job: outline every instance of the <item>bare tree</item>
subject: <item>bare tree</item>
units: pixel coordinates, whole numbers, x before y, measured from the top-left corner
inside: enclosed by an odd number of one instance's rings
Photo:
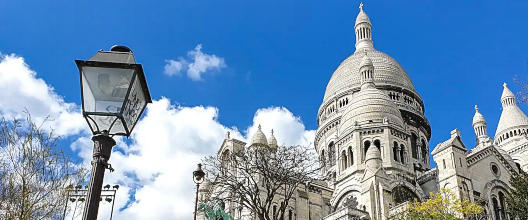
[[[63,212],[64,205],[67,200],[65,196],[65,188],[69,185],[82,181],[85,171],[73,164],[66,154],[57,148],[58,137],[54,136],[52,132],[46,132],[34,123],[28,113],[26,120],[8,120],[0,117],[0,219],[32,220],[37,219],[60,219]]]
[[[243,148],[226,157],[209,156],[204,159],[205,170],[211,182],[211,189],[209,197],[211,201],[221,200],[227,204],[233,204],[251,212],[254,217],[261,220],[282,220],[286,218],[288,210],[287,210],[290,200],[300,185],[317,178],[320,168],[314,151],[308,147],[300,146],[285,147],[281,146],[275,150],[271,150],[266,147],[257,147]],[[274,204],[278,204],[278,206],[274,208]]]
[[[520,77],[516,76],[514,78],[514,82],[518,85],[519,85],[521,89],[518,93],[518,95],[520,102],[528,103],[528,80],[522,79]]]

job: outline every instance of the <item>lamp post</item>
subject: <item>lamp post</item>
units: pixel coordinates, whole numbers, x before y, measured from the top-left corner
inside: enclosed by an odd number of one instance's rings
[[[66,212],[68,207],[68,202],[74,203],[74,210],[72,214],[72,219],[75,217],[76,211],[79,203],[84,203],[86,199],[88,186],[83,187],[82,185],[75,186],[71,185],[66,188],[66,194],[67,201],[66,201],[62,219],[65,220],[66,216]],[[115,203],[115,199],[116,193],[119,188],[119,185],[115,185],[111,187],[108,183],[101,192],[101,196],[99,200],[102,201],[104,197],[105,202],[112,203],[112,206],[110,216],[110,220],[112,220],[113,216],[113,212]]]
[[[193,180],[196,184],[196,192],[195,205],[194,216],[194,220],[196,220],[197,216],[198,197],[199,190],[199,186],[203,181],[203,179],[205,175],[204,171],[202,169],[202,164],[199,163],[197,169],[198,170],[193,171]]]
[[[75,61],[80,72],[82,104],[82,112],[93,134],[92,139],[94,143],[91,177],[88,188],[86,201],[83,214],[83,220],[97,220],[99,202],[105,169],[114,170],[108,162],[113,147],[116,143],[112,137],[116,135],[128,137],[148,103],[152,103],[141,64],[136,64],[133,53],[127,46],[113,46],[110,51],[99,50],[96,54],[86,61],[80,60]]]

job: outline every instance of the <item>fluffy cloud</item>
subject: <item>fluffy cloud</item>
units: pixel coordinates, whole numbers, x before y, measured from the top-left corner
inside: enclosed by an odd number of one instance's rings
[[[47,116],[52,121],[46,124],[49,128],[53,128],[58,135],[74,134],[85,128],[86,124],[81,116],[79,108],[74,103],[67,103],[58,95],[53,91],[55,90],[43,80],[36,77],[36,73],[26,64],[23,58],[15,55],[0,55],[0,92],[0,113],[4,116],[10,118],[21,118],[26,116],[23,112],[27,110],[38,124],[43,121]]]
[[[191,177],[191,173],[204,156],[216,154],[222,141],[228,131],[236,138],[243,140],[250,139],[251,135],[242,135],[237,128],[226,127],[217,121],[219,110],[212,107],[183,107],[172,105],[167,98],[155,101],[148,107],[146,115],[137,125],[131,139],[132,143],[128,145],[123,142],[119,141],[110,161],[117,172],[106,174],[105,183],[118,183],[122,186],[116,204],[116,219],[192,219],[194,193],[194,184]],[[259,123],[268,132],[273,127],[279,143],[290,145],[309,143],[313,138],[313,131],[306,131],[301,120],[284,107],[259,109],[254,116],[254,123],[245,130],[252,135]],[[87,138],[82,138],[72,145],[72,149],[79,151],[87,165],[91,159],[90,142]],[[101,206],[100,215],[107,217],[110,211],[110,205]]]
[[[246,133],[253,134],[261,124],[263,131],[268,138],[271,134],[271,130],[272,128],[279,145],[311,145],[315,137],[315,131],[311,130],[307,131],[300,118],[294,115],[287,109],[283,107],[270,107],[257,110],[253,119],[253,125],[246,130]]]
[[[187,58],[180,57],[176,60],[166,60],[166,64],[164,68],[164,73],[170,76],[174,75],[178,75],[182,72],[186,71],[188,77],[195,81],[202,80],[202,75],[207,72],[218,71],[223,68],[227,66],[224,60],[224,58],[202,52],[202,45],[198,44],[195,48],[187,53]]]
[[[117,184],[121,186],[118,191],[114,211],[114,219],[126,219],[130,220],[141,219],[192,219],[194,199],[194,185],[191,174],[203,157],[216,154],[228,130],[232,137],[246,141],[260,123],[268,136],[271,129],[275,129],[275,135],[280,144],[291,145],[306,144],[313,140],[313,131],[306,130],[300,118],[292,114],[287,108],[275,107],[260,109],[254,115],[253,123],[241,132],[235,127],[227,127],[218,121],[219,110],[214,107],[184,107],[175,105],[166,97],[149,104],[144,116],[138,123],[130,139],[116,138],[117,144],[114,148],[110,162],[115,169],[113,173],[107,172],[105,176],[105,184]],[[26,109],[31,112],[32,116],[40,120],[49,115],[55,119],[51,124],[61,135],[77,135],[77,139],[71,144],[71,148],[81,159],[81,166],[90,167],[93,143],[87,133],[78,133],[87,127],[76,104],[65,102],[44,80],[37,78],[37,74],[29,68],[22,57],[9,55],[1,57],[0,66],[0,105],[0,114],[10,117],[24,117],[22,111]],[[111,205],[102,201],[99,213],[101,219],[107,219],[110,214]],[[77,214],[81,211],[83,207],[78,207]]]

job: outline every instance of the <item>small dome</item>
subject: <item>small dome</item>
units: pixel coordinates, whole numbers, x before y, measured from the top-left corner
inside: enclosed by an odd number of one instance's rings
[[[355,25],[357,25],[361,23],[367,23],[371,24],[370,20],[366,13],[363,10],[363,4],[361,3],[359,7],[360,7],[360,11],[356,18]]]
[[[249,145],[263,145],[267,146],[268,144],[267,139],[265,135],[262,131],[261,128],[261,124],[260,126],[259,124],[258,129],[253,135],[251,140],[251,144]]]
[[[379,149],[375,146],[370,146],[366,152],[365,161],[368,168],[376,169],[380,167],[382,162],[381,157],[381,153]]]
[[[366,53],[365,51],[365,55],[362,58],[360,64],[360,68],[362,67],[369,66],[373,66],[372,60],[370,59]]]
[[[477,124],[478,123],[486,123],[484,116],[479,112],[478,107],[479,106],[475,105],[475,113],[473,119],[473,125]]]
[[[501,100],[506,98],[510,98],[512,97],[514,98],[515,96],[511,90],[507,87],[507,83],[503,83],[503,88],[504,86],[503,92],[501,96]]]
[[[277,148],[278,146],[277,141],[274,135],[274,131],[272,128],[271,132],[271,136],[267,139],[269,140],[267,141],[271,149],[272,148]]]

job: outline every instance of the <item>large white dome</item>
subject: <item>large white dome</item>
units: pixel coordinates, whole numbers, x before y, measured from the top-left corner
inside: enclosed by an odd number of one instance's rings
[[[327,85],[323,102],[329,99],[329,98],[346,90],[359,90],[360,84],[360,79],[358,74],[361,60],[365,51],[373,63],[375,72],[374,81],[377,87],[384,86],[390,86],[397,87],[408,90],[414,94],[418,95],[415,91],[414,87],[408,75],[396,60],[388,55],[373,48],[367,49],[366,48],[360,51],[357,51],[342,62],[334,72],[330,80]]]

